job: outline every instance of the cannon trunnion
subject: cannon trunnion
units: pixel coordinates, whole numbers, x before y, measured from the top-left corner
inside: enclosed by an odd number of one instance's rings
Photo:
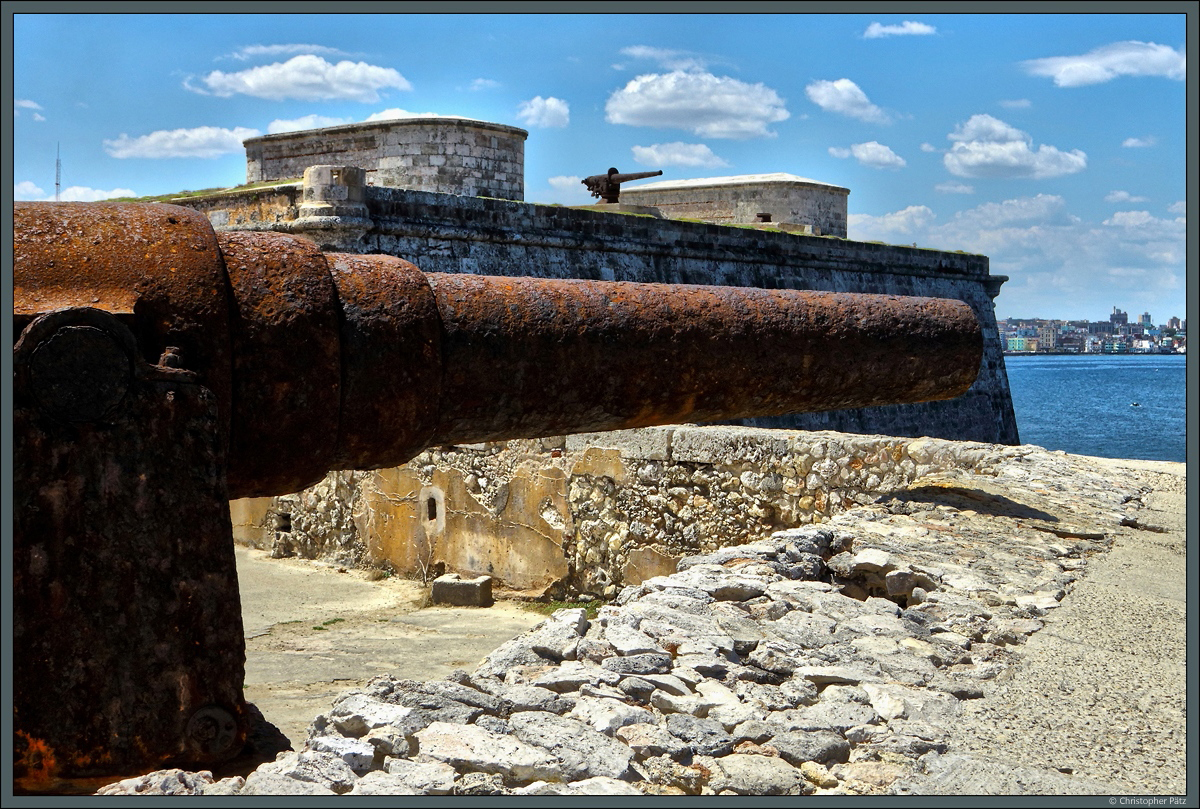
[[[245,738],[244,645],[227,500],[298,491],[333,470],[398,466],[428,446],[951,398],[971,386],[983,357],[980,328],[968,305],[958,301],[797,291],[428,274],[395,257],[324,254],[306,240],[273,233],[216,233],[200,213],[168,205],[17,203],[15,215],[14,485],[14,721],[18,777],[102,774],[171,765],[210,765],[239,753]]]

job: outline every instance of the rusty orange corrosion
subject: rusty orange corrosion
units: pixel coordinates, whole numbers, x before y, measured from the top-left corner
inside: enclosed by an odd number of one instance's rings
[[[389,256],[322,254],[310,241],[274,233],[215,233],[201,213],[169,205],[17,203],[15,214],[17,324],[62,306],[91,306],[128,319],[147,361],[155,362],[167,346],[179,346],[184,367],[198,372],[217,398],[229,457],[228,481],[231,497],[281,494],[315,483],[329,470],[397,466],[427,446],[676,423],[710,421],[953,398],[968,390],[983,358],[981,329],[969,306],[958,300],[806,291],[432,274]]]

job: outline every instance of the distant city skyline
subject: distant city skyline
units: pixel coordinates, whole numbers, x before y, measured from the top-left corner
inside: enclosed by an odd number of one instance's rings
[[[1120,311],[1132,317],[1132,322],[1137,323],[1143,315],[1147,314],[1151,315],[1151,322],[1156,326],[1164,326],[1171,320],[1177,319],[1185,322],[1187,318],[1180,315],[1167,315],[1162,317],[1156,316],[1150,312],[1134,313],[1130,315],[1131,310],[1123,309],[1119,306],[1113,306],[1107,315],[1100,317],[1074,317],[1070,318],[1060,317],[1026,316],[1011,315],[1004,318],[997,317],[998,320],[1040,320],[1047,321],[1078,322],[1082,321],[1097,322],[1108,321],[1115,311]]]
[[[17,14],[12,17],[14,50],[13,190],[15,199],[54,199],[56,144],[61,143],[64,200],[93,200],[237,185],[245,180],[243,139],[267,133],[413,115],[456,115],[527,128],[525,196],[529,202],[587,204],[581,177],[615,166],[624,171],[664,170],[666,179],[785,172],[849,188],[848,238],[987,254],[993,274],[1010,276],[995,302],[998,319],[1024,313],[1084,320],[1122,300],[1124,309],[1186,315],[1186,15],[1194,3],[1106,6],[1120,14],[486,14]]]

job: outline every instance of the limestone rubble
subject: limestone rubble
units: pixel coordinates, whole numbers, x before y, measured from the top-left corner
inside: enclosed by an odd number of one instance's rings
[[[166,771],[108,786],[104,794],[238,794],[736,794],[745,795],[878,794],[978,788],[962,774],[979,763],[960,749],[955,729],[1018,664],[1024,647],[1121,531],[1137,527],[1147,488],[1088,459],[1034,448],[993,446],[969,469],[946,469],[823,522],[776,533],[766,539],[681,560],[676,573],[626,587],[590,621],[583,609],[566,609],[494,651],[472,672],[459,671],[444,681],[420,682],[383,676],[343,695],[311,724],[305,750],[285,753],[241,780]],[[1023,782],[1051,792],[1111,794],[1113,785],[1063,772],[1025,771],[1015,766],[996,778],[996,790],[1019,791]]]

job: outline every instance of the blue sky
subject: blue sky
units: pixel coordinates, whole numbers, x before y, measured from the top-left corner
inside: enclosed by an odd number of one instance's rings
[[[663,169],[663,180],[783,171],[851,188],[849,238],[987,254],[994,274],[1011,276],[996,302],[997,316],[1106,319],[1113,306],[1162,321],[1185,316],[1186,99],[1184,14],[962,15],[886,14],[784,15],[18,15],[14,17],[14,194],[17,199],[54,198],[55,144],[61,145],[63,199],[94,199],[236,185],[246,178],[241,140],[258,134],[411,114],[459,115],[526,128],[526,200],[585,205],[590,199],[578,178],[616,166],[623,171]]]

